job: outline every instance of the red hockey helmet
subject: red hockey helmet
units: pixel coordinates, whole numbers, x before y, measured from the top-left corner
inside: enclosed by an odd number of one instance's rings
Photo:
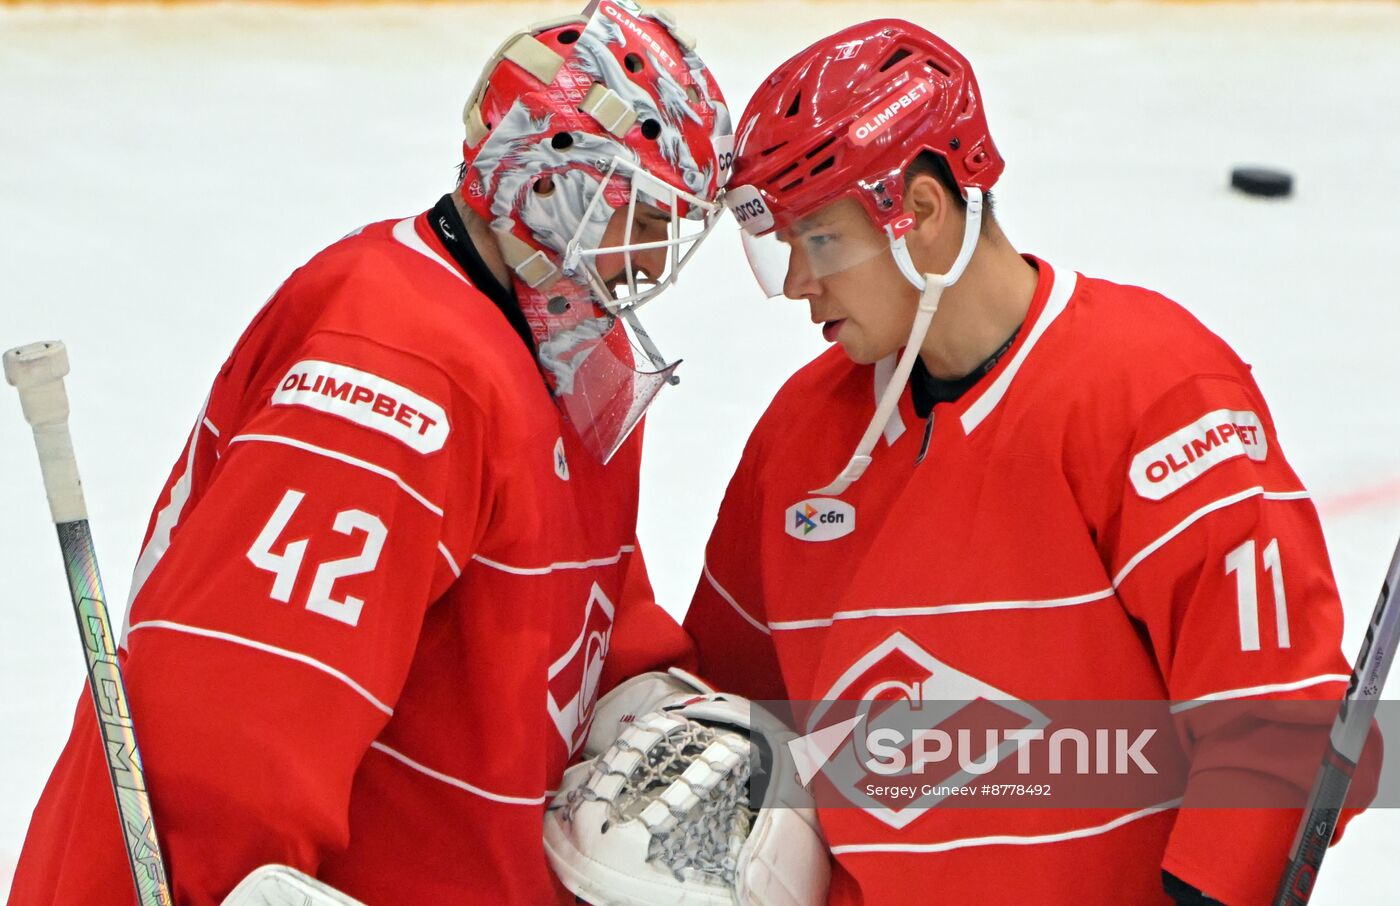
[[[900,19],[881,19],[855,25],[819,41],[785,62],[764,81],[748,104],[738,126],[735,168],[726,201],[748,236],[760,236],[785,228],[840,198],[855,198],[881,230],[901,219],[905,170],[925,150],[943,157],[960,189],[990,190],[1005,166],[989,134],[978,86],[968,61],[946,42],[922,28]],[[781,292],[781,272],[775,286],[771,272],[758,274],[770,296]]]

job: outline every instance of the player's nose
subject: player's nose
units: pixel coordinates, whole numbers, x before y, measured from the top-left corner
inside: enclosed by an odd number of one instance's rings
[[[668,248],[655,248],[633,253],[633,264],[638,274],[645,276],[648,281],[654,282],[660,279],[666,268]]]
[[[796,300],[806,300],[810,301],[820,295],[821,291],[820,283],[811,273],[810,269],[796,261],[797,256],[793,256],[789,263],[783,285],[783,294],[788,298]]]

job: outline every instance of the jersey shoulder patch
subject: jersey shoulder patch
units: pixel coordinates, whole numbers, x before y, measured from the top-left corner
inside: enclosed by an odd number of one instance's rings
[[[349,366],[316,359],[304,359],[291,366],[272,394],[271,405],[303,406],[333,415],[384,434],[423,454],[433,453],[443,448],[450,431],[448,418],[442,406],[420,394],[386,378]]]
[[[1140,496],[1152,500],[1160,500],[1179,490],[1220,464],[1241,456],[1261,463],[1268,457],[1268,441],[1261,418],[1252,410],[1219,409],[1207,413],[1136,453],[1131,460],[1130,476],[1134,489]]]

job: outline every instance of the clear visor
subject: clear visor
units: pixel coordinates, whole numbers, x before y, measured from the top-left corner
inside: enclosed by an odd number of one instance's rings
[[[586,320],[540,344],[538,351],[539,362],[553,377],[555,400],[584,446],[603,463],[608,462],[639,422],[657,393],[668,383],[674,382],[673,374],[680,362],[665,364],[654,350],[643,347],[641,326],[631,319],[632,330],[629,334],[626,318],[607,317]],[[638,359],[647,359],[657,366],[655,370],[637,368]]]
[[[677,282],[680,271],[688,263],[723,211],[723,207],[663,181],[625,158],[615,157],[593,196],[579,226],[564,252],[563,272],[567,275],[584,274],[601,305],[612,314],[626,316]],[[610,208],[612,212],[606,231],[595,247],[588,247],[586,232]],[[627,180],[626,204],[615,207],[606,197],[616,175]]]
[[[782,295],[800,299],[809,284],[849,270],[880,256],[891,256],[891,235],[874,226],[859,203],[853,199],[841,199],[783,229],[771,229],[772,216],[753,218],[755,199],[746,197],[745,190],[753,191],[750,187],[741,187],[730,192],[724,201],[740,221],[744,248],[750,265],[764,293],[770,298]]]

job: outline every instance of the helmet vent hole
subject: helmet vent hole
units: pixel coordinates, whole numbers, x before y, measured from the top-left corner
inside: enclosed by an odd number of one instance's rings
[[[951,72],[949,68],[943,65],[938,61],[934,59],[924,59],[924,66],[930,70],[935,71],[946,77],[951,77]]]
[[[779,179],[791,173],[798,168],[798,164],[794,162],[777,173],[771,178],[775,179]]]
[[[656,119],[646,119],[641,125],[641,131],[644,138],[650,140],[656,140],[659,136],[661,132],[661,125]]]
[[[783,141],[762,151],[760,156],[769,156],[787,145],[788,141]]]
[[[545,175],[537,179],[533,185],[532,189],[535,195],[544,198],[552,195],[555,187],[551,176]]]
[[[787,117],[791,117],[796,116],[799,111],[802,94],[800,89],[794,96],[792,101],[784,116]]]
[[[570,306],[568,300],[563,296],[554,296],[549,299],[547,303],[547,309],[551,314],[560,315],[566,312]]]
[[[569,29],[560,33],[558,37],[559,44],[570,45],[576,42],[580,36],[579,32],[573,29]]]
[[[805,156],[808,159],[815,157],[824,150],[836,141],[837,136],[831,136],[807,152]]]
[[[573,143],[573,138],[571,134],[567,132],[559,132],[554,135],[551,140],[551,146],[556,150],[562,151],[571,147]]]
[[[885,72],[901,61],[912,55],[910,50],[901,48],[895,51],[879,68],[879,72]]]
[[[635,74],[641,72],[645,67],[643,59],[638,55],[634,53],[630,53],[624,56],[624,65],[628,71]]]
[[[780,191],[787,191],[792,189],[801,184],[804,178],[800,177],[792,182],[780,187]]]
[[[835,163],[835,155],[827,158],[812,169],[809,175],[814,176],[833,166]]]

